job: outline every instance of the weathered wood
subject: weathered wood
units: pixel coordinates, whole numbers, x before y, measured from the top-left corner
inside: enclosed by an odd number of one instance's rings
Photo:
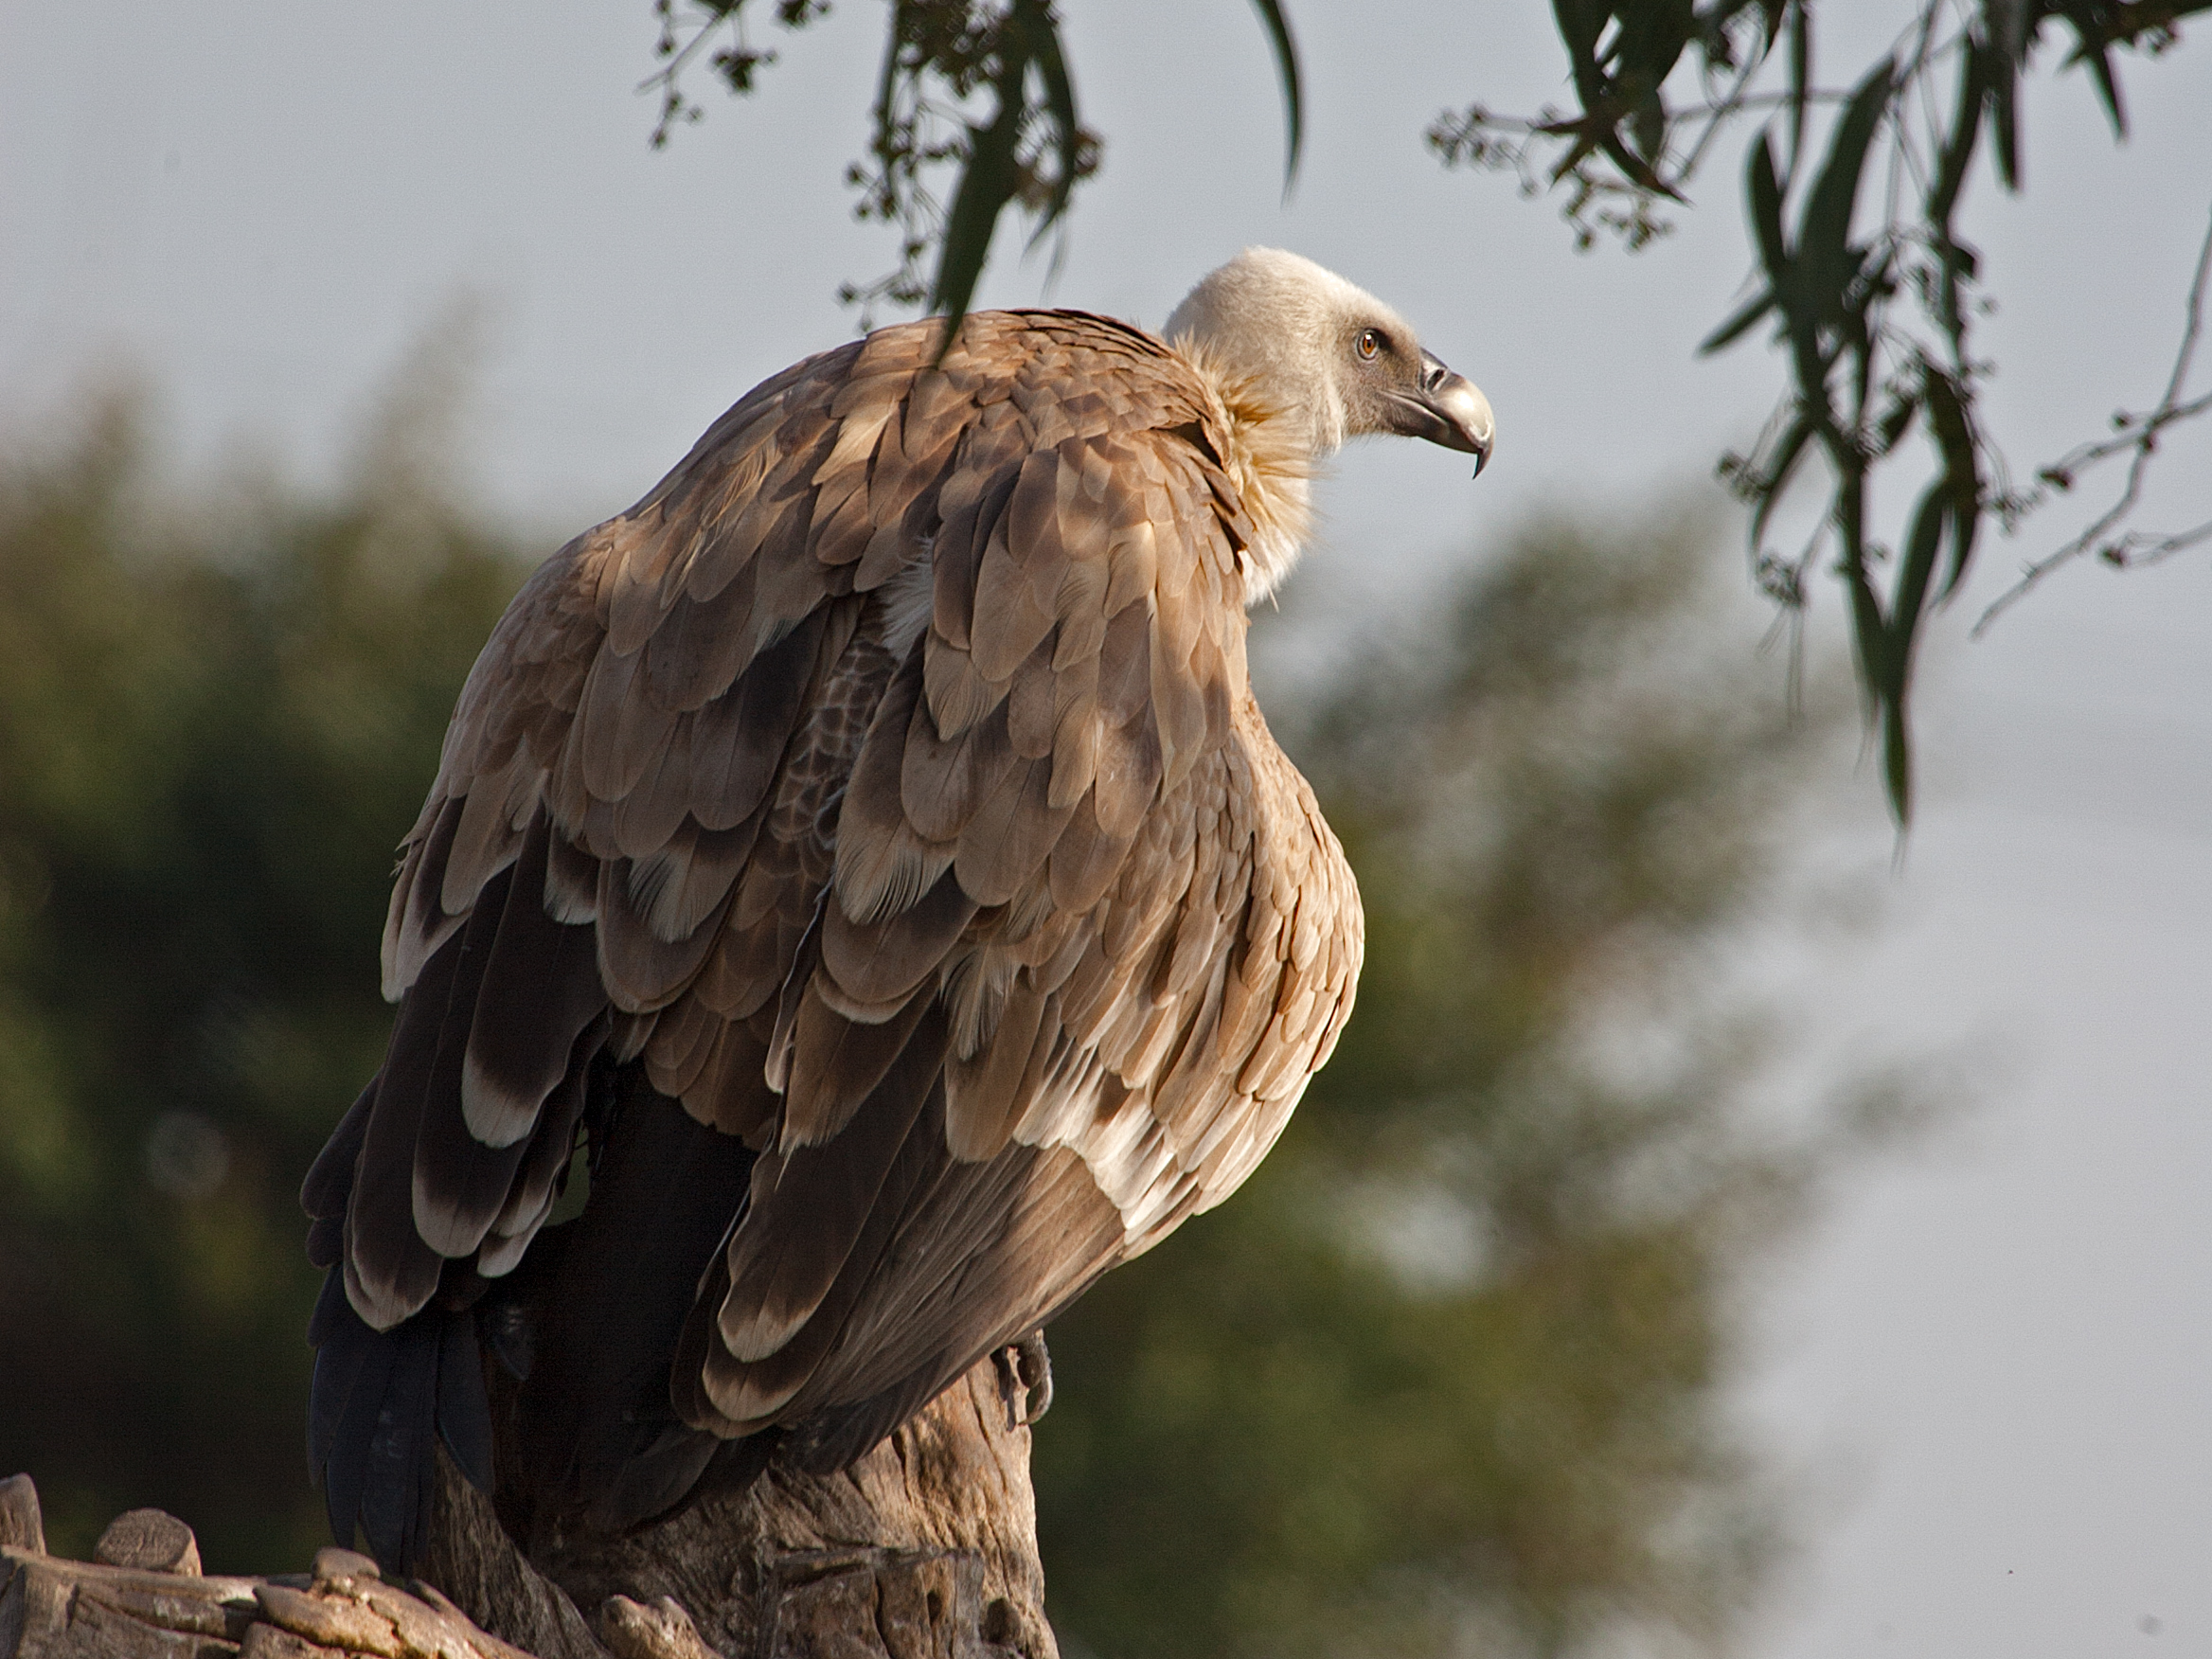
[[[1028,1472],[1029,1433],[1011,1413],[996,1365],[987,1360],[850,1471],[827,1479],[795,1474],[774,1464],[743,1491],[707,1497],[678,1518],[619,1541],[553,1539],[528,1560],[499,1525],[491,1505],[441,1458],[427,1583],[387,1583],[368,1558],[336,1547],[319,1552],[312,1575],[270,1578],[204,1577],[191,1529],[157,1509],[133,1510],[110,1525],[89,1564],[45,1555],[36,1491],[23,1475],[0,1486],[0,1659],[1058,1659],[1044,1607]]]
[[[29,1474],[18,1473],[0,1481],[0,1547],[18,1549],[33,1554],[45,1554],[41,1506]]]
[[[156,1507],[129,1510],[111,1523],[95,1546],[94,1559],[98,1563],[191,1577],[201,1576],[201,1560],[194,1534],[187,1525]]]
[[[424,1570],[471,1619],[541,1659],[609,1659],[607,1654],[569,1596],[536,1571],[523,1557],[497,1520],[490,1500],[462,1479],[440,1446],[430,1557]]]
[[[193,1577],[64,1560],[13,1549],[0,1549],[0,1659],[224,1659],[235,1653],[255,1616],[253,1595],[258,1579],[231,1577]]]
[[[427,1578],[442,1585],[474,1622],[547,1659],[699,1659],[682,1630],[649,1616],[670,1606],[687,1615],[691,1638],[729,1659],[793,1659],[826,1652],[861,1658],[1058,1659],[1046,1618],[1028,1468],[1030,1435],[1010,1411],[998,1365],[988,1359],[852,1469],[831,1478],[799,1475],[774,1464],[744,1491],[708,1496],[673,1520],[620,1540],[551,1540],[527,1560],[498,1525],[490,1503],[442,1462]]]
[[[342,1650],[319,1646],[279,1627],[265,1623],[258,1623],[250,1628],[241,1647],[241,1659],[347,1659]]]
[[[602,1608],[601,1626],[608,1646],[618,1659],[716,1659],[715,1650],[707,1647],[687,1614],[671,1597],[665,1597],[649,1607],[616,1595]]]
[[[275,1579],[223,1577],[64,1560],[15,1548],[0,1548],[0,1659],[530,1659],[516,1649],[471,1624],[451,1602],[425,1585],[417,1593],[380,1581],[373,1562],[347,1551],[326,1550],[318,1557],[314,1575]],[[124,1539],[168,1530],[134,1525],[110,1535]]]

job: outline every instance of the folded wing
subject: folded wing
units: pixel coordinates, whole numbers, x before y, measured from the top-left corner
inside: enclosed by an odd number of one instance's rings
[[[861,1454],[981,1355],[1047,1318],[1100,1273],[1227,1193],[1265,1151],[1348,1011],[1359,950],[1357,898],[1333,839],[1251,705],[1243,660],[1242,562],[1252,531],[1220,462],[1222,408],[1188,366],[1145,334],[1075,312],[978,314],[938,369],[933,323],[904,326],[797,366],[740,401],[639,507],[576,541],[531,578],[463,691],[430,799],[406,842],[384,943],[385,990],[402,1005],[384,1069],[308,1184],[320,1237],[339,1225],[347,1296],[377,1329],[516,1265],[548,1215],[598,1070],[622,1064],[756,1157],[675,1338],[668,1392],[684,1421],[724,1438],[779,1426],[803,1462],[830,1468]]]

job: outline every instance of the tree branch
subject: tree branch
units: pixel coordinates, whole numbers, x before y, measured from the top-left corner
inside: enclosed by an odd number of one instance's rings
[[[2164,430],[2212,410],[2212,391],[2185,401],[2182,396],[2203,331],[2208,278],[2212,278],[2212,218],[2208,222],[2185,303],[2185,330],[2167,385],[2157,404],[2145,415],[2115,415],[2116,436],[2084,444],[2040,470],[2039,475],[2053,491],[2069,491],[2079,473],[2114,455],[2133,452],[2120,496],[2101,514],[2054,552],[2026,564],[2019,580],[1985,610],[1971,633],[1978,638],[2002,614],[2056,571],[2095,548],[2100,560],[2120,569],[2153,563],[2212,537],[2212,522],[2176,533],[2133,531],[2107,540],[2137,507],[2145,478]],[[2041,503],[2041,497],[2025,505],[2028,511]]]

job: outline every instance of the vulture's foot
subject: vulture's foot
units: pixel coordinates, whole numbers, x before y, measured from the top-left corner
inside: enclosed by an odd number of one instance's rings
[[[1002,1396],[1008,1409],[1009,1427],[1032,1426],[1048,1411],[1054,1395],[1050,1360],[1041,1328],[997,1351],[994,1357],[999,1372]]]

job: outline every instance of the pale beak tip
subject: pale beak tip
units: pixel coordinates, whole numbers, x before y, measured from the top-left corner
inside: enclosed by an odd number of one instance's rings
[[[1440,411],[1476,457],[1473,476],[1478,477],[1490,457],[1494,443],[1495,421],[1492,410],[1483,392],[1463,377],[1453,374],[1439,392],[1436,401]]]

